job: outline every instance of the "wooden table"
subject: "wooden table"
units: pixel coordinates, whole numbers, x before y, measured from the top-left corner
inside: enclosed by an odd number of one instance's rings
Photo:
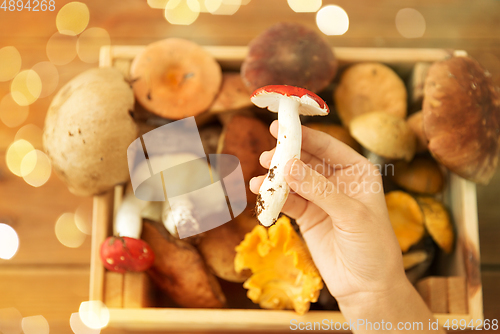
[[[54,176],[41,188],[33,188],[7,170],[5,163],[5,152],[19,128],[7,128],[0,123],[0,222],[9,222],[19,234],[21,244],[18,254],[10,261],[0,261],[0,308],[15,307],[25,316],[42,314],[49,321],[52,333],[70,333],[69,320],[70,314],[77,311],[81,302],[88,299],[90,237],[81,247],[74,249],[66,248],[57,241],[54,232],[55,221],[63,212],[72,212],[82,203],[90,201],[70,194],[62,182]],[[500,0],[428,0],[414,1],[409,4],[426,18],[426,31],[422,38],[412,39],[403,38],[396,29],[394,21],[396,12],[407,5],[398,0],[360,1],[339,0],[334,3],[344,8],[350,17],[350,29],[344,36],[327,37],[332,46],[373,47],[427,47],[464,49],[490,71],[496,84],[500,86]],[[314,13],[294,13],[287,5],[285,0],[253,0],[232,16],[217,16],[202,14],[195,23],[189,26],[171,26],[163,17],[162,11],[149,8],[144,0],[94,0],[86,2],[90,10],[90,27],[104,27],[111,35],[112,44],[143,45],[164,38],[173,36],[190,39],[203,45],[246,45],[252,38],[272,24],[281,21],[297,21],[316,29]],[[478,197],[481,249],[482,277],[484,292],[485,318],[500,319],[500,251],[497,240],[500,236],[500,172],[488,186],[478,186]],[[0,47],[13,45],[21,52],[24,70],[47,58],[45,48],[49,37],[56,32],[55,19],[57,12],[68,0],[56,0],[56,12],[0,12]],[[34,124],[41,128],[52,96],[39,100],[30,107],[29,117],[24,124]],[[58,67],[60,78],[59,87],[77,74],[96,65],[84,63],[76,59],[67,65]],[[2,82],[0,86],[0,98],[9,91],[9,82]]]

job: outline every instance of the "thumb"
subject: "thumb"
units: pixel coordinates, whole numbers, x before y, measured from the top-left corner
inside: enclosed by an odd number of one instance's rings
[[[324,176],[308,166],[298,159],[290,159],[284,169],[285,175],[285,179],[292,190],[302,197],[323,209],[326,213],[337,221],[343,221],[345,216],[346,217],[360,209],[361,203],[350,197],[340,190],[330,181]]]

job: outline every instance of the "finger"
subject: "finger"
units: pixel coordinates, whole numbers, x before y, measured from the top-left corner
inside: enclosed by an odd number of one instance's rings
[[[327,163],[325,161],[318,158],[305,151],[301,151],[301,159],[304,163],[308,165],[318,172],[328,177],[334,172],[332,167]],[[272,157],[274,156],[275,149],[268,151],[264,151],[261,155],[259,159],[260,163],[264,168],[269,169],[271,166]]]
[[[261,175],[253,178],[249,181],[249,187],[251,191],[255,194],[258,194],[261,186],[266,176],[265,175]]]
[[[367,160],[352,148],[335,138],[323,132],[309,128],[305,126],[302,126],[302,150],[325,161],[327,163],[345,166],[346,165],[351,165],[359,163],[363,163]],[[274,121],[270,126],[270,132],[276,139],[278,136],[278,127],[279,129],[278,121]]]

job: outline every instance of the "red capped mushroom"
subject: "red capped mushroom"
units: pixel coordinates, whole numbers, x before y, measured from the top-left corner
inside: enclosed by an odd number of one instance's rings
[[[251,99],[254,104],[261,108],[267,108],[273,112],[277,112],[279,125],[278,140],[275,153],[272,159],[269,171],[262,185],[257,199],[256,212],[257,217],[264,226],[270,226],[275,223],[288,196],[289,191],[289,187],[284,178],[284,167],[289,160],[295,158],[300,158],[302,136],[301,135],[301,124],[299,115],[319,115],[324,116],[329,113],[329,109],[325,102],[317,95],[303,88],[283,85],[272,85],[257,89],[252,95]]]
[[[149,269],[154,264],[154,254],[150,246],[144,240],[127,237],[117,237],[111,236],[106,239],[101,246],[100,254],[104,267],[109,270],[120,273],[124,273],[128,271],[139,272]]]

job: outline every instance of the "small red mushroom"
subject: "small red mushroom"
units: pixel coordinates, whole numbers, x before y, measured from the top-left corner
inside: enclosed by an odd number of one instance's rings
[[[120,273],[124,273],[128,271],[137,272],[141,272],[147,270],[153,265],[155,257],[152,249],[145,241],[138,239],[127,237],[117,237],[111,236],[106,239],[101,246],[100,254],[104,267],[109,270]]]

